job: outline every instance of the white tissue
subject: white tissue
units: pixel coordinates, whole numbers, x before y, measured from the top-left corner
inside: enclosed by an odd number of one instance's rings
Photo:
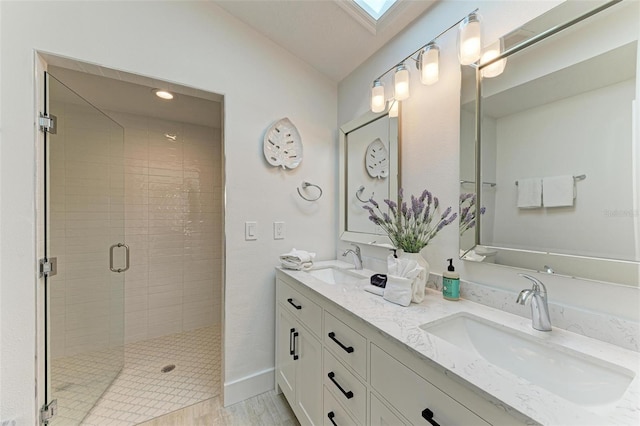
[[[425,271],[424,267],[420,266],[416,260],[405,258],[395,258],[392,254],[388,258],[388,277],[391,276],[408,279],[411,284],[411,292],[412,294],[411,301],[415,303],[421,303],[424,298],[426,283]]]

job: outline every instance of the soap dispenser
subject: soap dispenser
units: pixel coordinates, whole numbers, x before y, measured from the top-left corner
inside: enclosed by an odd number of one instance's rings
[[[453,259],[451,258],[447,259],[449,263],[447,270],[443,274],[443,297],[448,300],[459,300],[459,275],[456,271],[452,263]]]

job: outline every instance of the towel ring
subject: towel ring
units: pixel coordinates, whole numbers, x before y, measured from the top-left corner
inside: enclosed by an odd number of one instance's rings
[[[367,203],[368,201],[368,199],[362,199],[361,196],[365,188],[364,185],[361,185],[356,192],[356,197],[359,201],[363,203]],[[373,191],[369,199],[373,198],[373,197],[375,193]]]
[[[297,188],[298,193],[304,200],[312,202],[320,199],[323,193],[322,189],[317,185],[306,181],[303,181],[301,185],[303,189],[310,187],[315,187],[319,190],[319,194],[316,198],[312,199],[305,197],[300,190],[300,188]]]

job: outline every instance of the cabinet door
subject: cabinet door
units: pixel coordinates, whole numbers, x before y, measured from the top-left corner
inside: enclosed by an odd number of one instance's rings
[[[407,424],[406,422],[402,420],[397,416],[388,408],[372,393],[371,394],[370,422],[371,426],[387,426],[385,425],[403,426]]]
[[[297,400],[297,404],[303,414],[304,418],[299,418],[300,424],[322,425],[322,347],[319,341],[309,332],[301,328],[299,335],[296,339],[295,344],[295,349],[298,356],[296,372]]]
[[[298,332],[297,325],[286,311],[278,305],[277,310],[277,327],[276,350],[276,374],[277,382],[290,404],[293,405],[295,401],[296,362],[291,352],[294,342],[294,333]]]

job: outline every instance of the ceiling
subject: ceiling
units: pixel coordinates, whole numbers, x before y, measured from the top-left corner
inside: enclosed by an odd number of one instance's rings
[[[346,3],[351,0],[295,0],[291,1],[277,0],[212,0],[220,7],[312,66],[336,82],[341,81],[368,58],[434,4],[438,0],[399,0],[392,8],[377,24],[369,25],[357,13],[352,5]]]

